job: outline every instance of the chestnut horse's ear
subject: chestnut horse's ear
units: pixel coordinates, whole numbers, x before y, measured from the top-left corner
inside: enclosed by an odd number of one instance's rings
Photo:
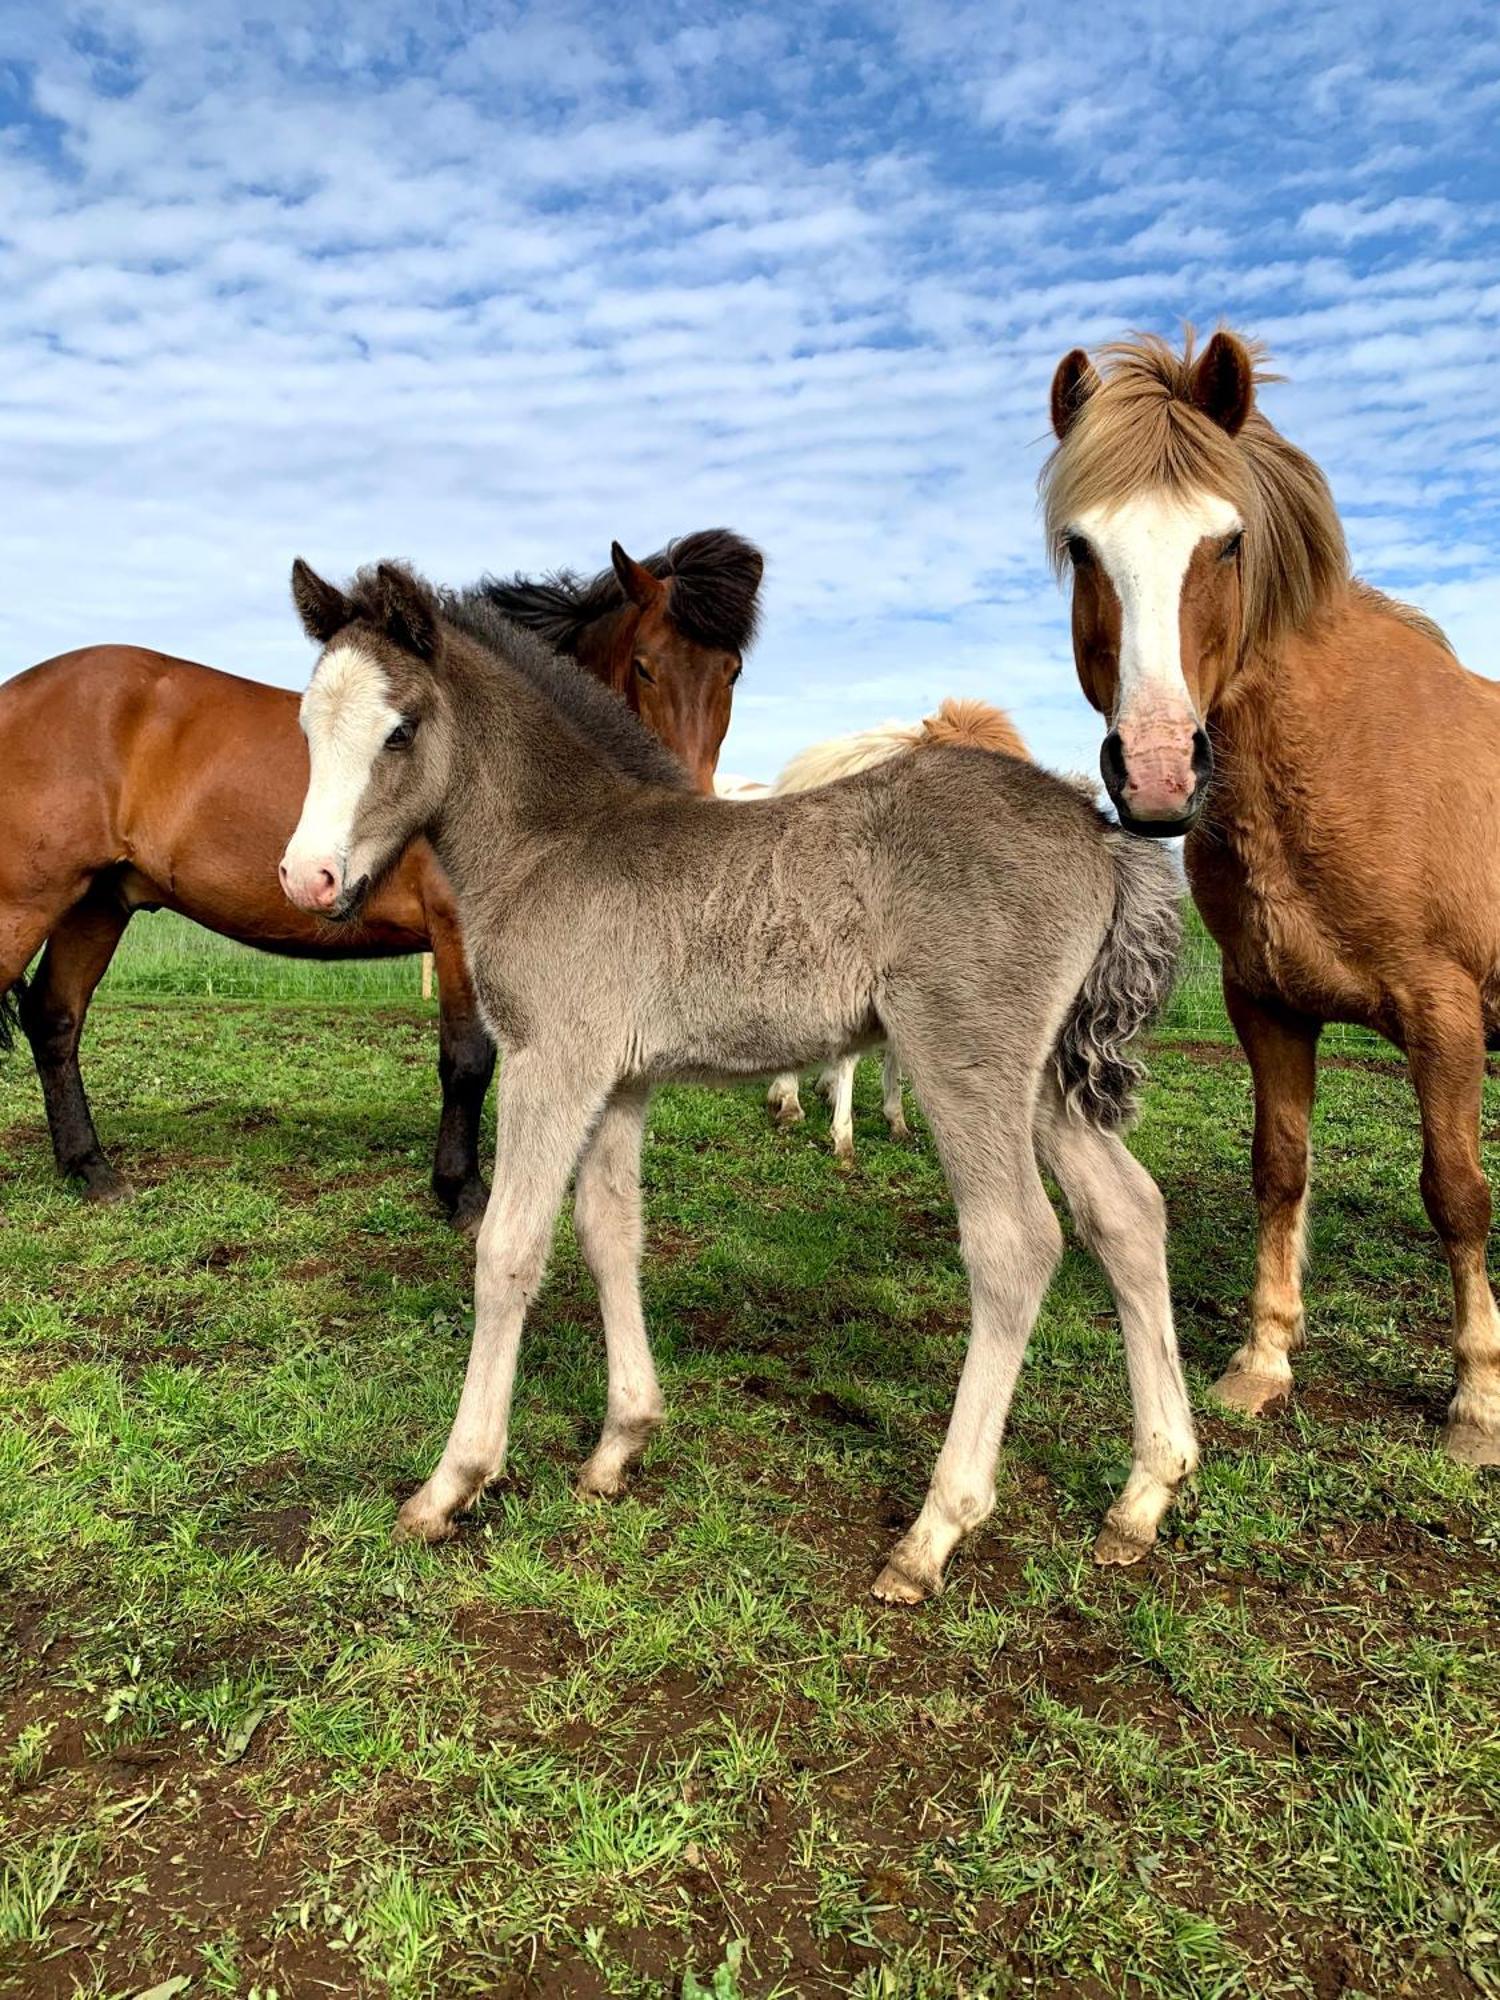
[[[665,596],[668,586],[642,565],[631,558],[617,540],[611,544],[611,561],[616,576],[627,599],[641,609],[646,610]]]
[[[351,621],[351,608],[348,600],[341,591],[318,576],[301,557],[294,560],[291,576],[291,588],[293,600],[307,636],[324,645]]]
[[[438,650],[440,635],[437,600],[431,586],[403,563],[383,562],[377,566],[376,577],[381,619],[387,633],[399,645],[423,660],[431,660]]]
[[[1194,368],[1188,390],[1193,404],[1231,437],[1238,434],[1254,405],[1254,370],[1250,353],[1236,335],[1222,330],[1215,333]]]
[[[1065,355],[1055,371],[1050,391],[1050,410],[1052,426],[1059,441],[1063,440],[1084,405],[1102,385],[1099,373],[1084,350],[1076,348]]]

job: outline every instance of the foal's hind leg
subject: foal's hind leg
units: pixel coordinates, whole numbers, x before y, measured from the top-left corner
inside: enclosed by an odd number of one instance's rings
[[[1453,1339],[1457,1384],[1448,1412],[1444,1441],[1450,1455],[1465,1464],[1500,1467],[1500,1321],[1487,1276],[1487,1240],[1491,1217],[1490,1190],[1480,1162],[1479,1130],[1484,1059],[1483,1023],[1478,991],[1464,975],[1455,974],[1447,985],[1406,1003],[1401,1014],[1403,1036],[1420,1105],[1424,1145],[1420,1192],[1447,1254],[1454,1287]]]
[[[883,1054],[882,1072],[883,1102],[882,1107],[891,1139],[904,1142],[910,1135],[905,1117],[901,1068],[893,1048],[888,1043]]]
[[[116,1201],[130,1192],[127,1183],[105,1156],[95,1128],[78,1061],[78,1050],[89,1003],[127,927],[131,913],[103,889],[84,898],[62,917],[51,934],[37,972],[21,1001],[20,1016],[33,1051],[59,1172],[83,1181],[86,1200],[98,1202]]]
[[[786,1127],[802,1121],[805,1115],[800,1102],[798,1073],[793,1071],[780,1074],[774,1078],[768,1089],[767,1103],[774,1123],[779,1127]]]
[[[607,1413],[599,1444],[579,1475],[578,1490],[584,1496],[612,1497],[621,1490],[628,1467],[639,1457],[662,1416],[662,1402],[643,1317],[639,1278],[642,1243],[640,1156],[649,1090],[633,1087],[618,1092],[607,1108],[579,1165],[575,1193],[575,1227],[581,1251],[600,1294],[608,1363]]]
[[[1009,1405],[1037,1312],[1060,1254],[1061,1233],[1038,1174],[1032,1140],[1033,1077],[977,1066],[928,1074],[925,1062],[911,1066],[912,1084],[933,1131],[958,1211],[962,1249],[971,1282],[972,1334],[945,1440],[918,1520],[894,1549],[872,1592],[887,1602],[914,1603],[941,1590],[944,1567],[957,1542],[987,1517],[995,1505],[995,1469]]]
[[[853,1096],[858,1057],[850,1053],[840,1058],[826,1070],[824,1080],[827,1086],[831,1113],[831,1134],[835,1160],[841,1165],[852,1166],[855,1158],[853,1127]]]
[[[458,1411],[438,1467],[422,1488],[401,1507],[396,1522],[397,1539],[443,1540],[452,1533],[455,1520],[503,1470],[515,1369],[525,1312],[541,1281],[567,1182],[609,1095],[609,1082],[591,1083],[528,1050],[511,1055],[502,1068],[495,1182],[477,1245],[474,1336]]]
[[[1131,1564],[1146,1554],[1182,1482],[1197,1467],[1197,1444],[1174,1332],[1166,1259],[1165,1207],[1155,1182],[1119,1138],[1067,1113],[1053,1080],[1045,1081],[1037,1127],[1039,1151],[1063,1190],[1079,1233],[1108,1276],[1121,1319],[1134,1412],[1133,1464],[1125,1487],[1110,1509],[1095,1546],[1097,1562]]]

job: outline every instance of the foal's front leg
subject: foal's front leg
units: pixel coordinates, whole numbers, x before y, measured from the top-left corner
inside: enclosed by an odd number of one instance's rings
[[[438,1541],[452,1534],[456,1516],[470,1506],[503,1469],[515,1368],[525,1310],[540,1284],[569,1176],[609,1095],[609,1084],[579,1078],[530,1051],[520,1051],[503,1064],[498,1104],[496,1173],[477,1247],[474,1337],[457,1415],[438,1466],[425,1485],[402,1506],[396,1521],[396,1538]]]
[[[640,1455],[662,1416],[662,1403],[643,1315],[640,1290],[642,1238],[640,1155],[650,1090],[634,1085],[623,1087],[611,1100],[579,1165],[575,1196],[575,1226],[579,1247],[599,1291],[608,1362],[607,1414],[599,1444],[579,1475],[578,1492],[585,1497],[613,1497],[621,1491],[628,1468]]]

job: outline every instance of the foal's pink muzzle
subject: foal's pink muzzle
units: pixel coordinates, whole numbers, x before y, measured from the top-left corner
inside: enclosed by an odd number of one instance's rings
[[[341,896],[340,872],[333,858],[296,859],[290,862],[284,856],[278,870],[280,883],[284,893],[295,906],[311,914],[327,913],[335,908]]]

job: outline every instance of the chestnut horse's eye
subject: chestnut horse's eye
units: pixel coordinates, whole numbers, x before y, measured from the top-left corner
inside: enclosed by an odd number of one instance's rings
[[[414,740],[418,723],[413,719],[403,718],[389,733],[385,741],[385,749],[398,751],[409,748]]]
[[[1082,569],[1090,566],[1093,561],[1093,552],[1085,537],[1078,535],[1071,535],[1066,538],[1066,551],[1075,569]]]
[[[650,684],[654,684],[655,677],[646,665],[643,659],[636,657],[633,662],[633,668],[639,678]]]
[[[1220,554],[1220,561],[1230,561],[1239,554],[1245,533],[1241,528],[1228,536],[1221,547]]]

